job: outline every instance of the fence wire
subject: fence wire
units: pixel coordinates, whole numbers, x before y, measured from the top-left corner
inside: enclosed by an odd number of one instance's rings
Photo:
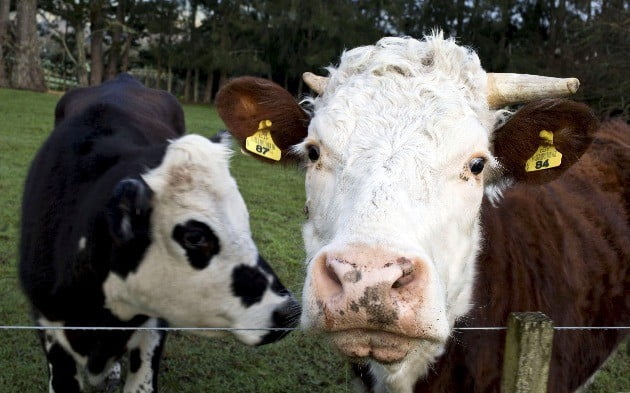
[[[223,327],[219,328],[215,327],[147,327],[143,326],[135,327],[110,327],[88,326],[37,326],[15,325],[0,325],[0,330],[68,330],[91,331],[194,331],[289,331],[301,331],[301,328],[231,328]],[[553,330],[630,330],[630,326],[554,326]],[[507,327],[455,327],[453,331],[500,331],[507,330]]]

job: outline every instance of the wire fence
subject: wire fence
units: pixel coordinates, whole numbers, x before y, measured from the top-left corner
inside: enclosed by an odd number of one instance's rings
[[[301,331],[301,328],[239,328],[215,327],[148,327],[144,326],[132,327],[112,327],[90,326],[37,326],[15,325],[0,325],[0,330],[65,330],[94,331],[194,331],[289,331]],[[554,326],[553,330],[630,330],[630,326]],[[507,330],[507,327],[455,327],[453,331],[498,331]]]
[[[49,331],[53,330],[62,331],[156,331],[181,332],[223,331],[227,332],[244,331],[303,331],[301,327],[289,328],[271,327],[267,328],[255,327],[173,327],[159,326],[155,327],[139,326],[50,326],[25,325],[0,325],[0,333],[10,331]],[[630,326],[554,326],[553,331],[589,331],[600,330],[604,331],[619,330],[626,331],[630,330]],[[519,329],[509,330],[507,326],[483,326],[473,327],[463,326],[454,328],[454,332],[505,332],[508,336]],[[335,384],[337,391],[346,393],[352,390],[353,382],[349,367],[344,367]],[[535,367],[538,363],[533,363],[528,357],[523,367],[518,361],[517,371],[522,367],[535,370],[534,377],[519,382],[532,384],[537,378],[546,381],[547,374]],[[521,332],[521,334],[530,335],[526,341],[532,346],[532,342],[537,345],[540,338],[540,331],[533,332]],[[535,356],[541,357],[542,350],[537,352]],[[300,388],[305,387],[304,382],[300,382]],[[505,370],[502,375],[502,380],[506,378]],[[549,364],[550,358],[547,358],[545,364]],[[515,345],[506,343],[506,352],[509,345]],[[526,374],[518,371],[519,379],[521,374]],[[295,389],[296,392],[305,390]],[[321,389],[321,384],[317,385]],[[289,383],[293,388],[295,386]]]

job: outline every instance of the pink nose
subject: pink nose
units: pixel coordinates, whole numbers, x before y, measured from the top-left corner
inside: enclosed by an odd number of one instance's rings
[[[350,246],[338,252],[321,253],[316,259],[312,272],[313,295],[321,311],[319,324],[323,330],[331,332],[355,329],[364,329],[382,331],[412,337],[421,337],[427,335],[427,325],[418,319],[418,313],[423,306],[423,300],[428,280],[426,264],[419,257],[405,256],[363,246]]]

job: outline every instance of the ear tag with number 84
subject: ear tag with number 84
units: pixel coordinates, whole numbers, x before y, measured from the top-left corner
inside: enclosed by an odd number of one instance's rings
[[[254,134],[246,138],[246,150],[258,155],[277,161],[281,160],[281,151],[274,142],[270,133],[272,124],[271,120],[263,120],[259,122],[258,129]]]
[[[543,141],[543,142],[538,148],[534,155],[527,160],[525,164],[525,168],[526,172],[530,172],[553,168],[561,165],[562,154],[557,150],[553,144],[553,133],[549,131],[543,130],[538,134]]]

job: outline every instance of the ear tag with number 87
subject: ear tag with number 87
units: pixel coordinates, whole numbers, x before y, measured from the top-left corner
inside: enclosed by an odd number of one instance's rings
[[[271,120],[263,120],[259,122],[258,129],[254,134],[246,138],[246,150],[258,155],[277,161],[281,160],[281,151],[274,142],[270,133],[272,124]]]
[[[526,172],[530,172],[553,168],[561,165],[562,154],[557,150],[553,144],[553,133],[549,131],[543,130],[538,134],[543,141],[543,142],[538,148],[534,155],[527,160],[525,164],[525,168]]]

